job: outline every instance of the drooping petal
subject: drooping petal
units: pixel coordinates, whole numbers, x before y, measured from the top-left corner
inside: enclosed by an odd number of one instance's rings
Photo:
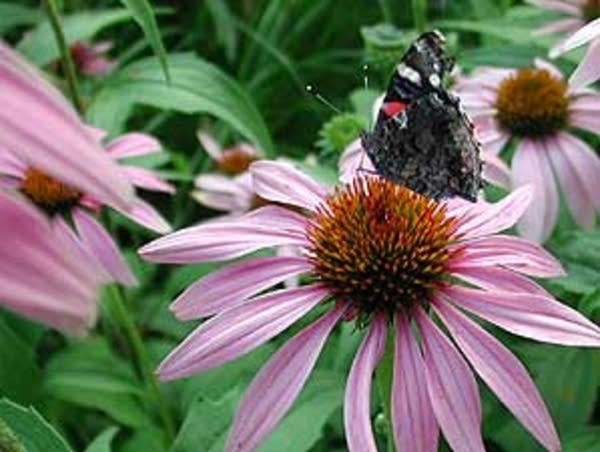
[[[73,217],[77,230],[79,236],[85,248],[97,258],[107,272],[117,281],[127,286],[132,286],[137,284],[137,280],[132,273],[120,252],[118,247],[112,238],[104,228],[93,218],[81,209],[75,209],[73,212]]]
[[[372,322],[366,335],[361,344],[353,362],[347,381],[344,403],[344,421],[346,440],[350,452],[377,452],[376,444],[371,426],[370,411],[370,400],[371,384],[374,371],[385,349],[387,327],[383,317],[377,316]]]
[[[201,225],[183,229],[149,243],[140,249],[139,253],[148,261],[175,263],[222,261],[242,256],[262,248],[286,245],[306,246],[305,226],[303,217],[289,210],[276,206],[267,206],[234,219],[230,218],[222,221],[212,221]]]
[[[547,450],[556,452],[561,449],[560,442],[549,413],[534,383],[525,368],[511,352],[492,336],[449,304],[437,299],[434,308],[447,327],[458,346],[482,379],[503,403],[515,416]]]
[[[471,239],[490,235],[507,229],[514,225],[527,209],[532,199],[532,187],[526,186],[517,188],[503,199],[493,204],[488,204],[484,202],[470,203],[462,203],[460,212],[451,211],[450,214],[460,217],[460,222],[457,232],[462,235],[465,239]]]
[[[566,19],[561,19],[550,22],[540,27],[535,29],[533,32],[534,35],[540,35],[554,33],[571,32],[576,30],[581,27],[584,23],[582,19],[578,18],[564,18]]]
[[[516,272],[499,266],[487,266],[471,265],[461,266],[460,263],[451,267],[452,275],[470,284],[476,285],[483,289],[493,291],[504,291],[521,293],[526,294],[535,294],[550,297],[552,296],[541,286],[528,277],[523,276]]]
[[[359,171],[362,169],[369,173],[375,170],[370,159],[364,150],[361,143],[361,139],[359,138],[354,141],[345,149],[340,158],[338,164],[340,172],[340,181],[344,183],[349,183],[357,176]]]
[[[439,428],[432,409],[426,385],[424,362],[415,338],[412,333],[409,321],[402,315],[397,315],[395,326],[395,346],[391,412],[395,443],[399,451],[430,452],[437,452],[438,446]]]
[[[186,320],[209,316],[244,303],[247,299],[264,290],[301,273],[309,271],[312,267],[306,258],[300,257],[288,257],[270,256],[251,259],[230,265],[213,272],[197,281],[186,289],[171,305],[171,309],[179,319]]]
[[[577,96],[572,102],[569,109],[569,121],[572,126],[600,134],[600,95],[593,93],[589,93],[583,95]],[[600,64],[600,57],[599,56],[593,69],[598,70],[598,74],[600,77],[600,70],[597,69]],[[595,48],[597,55],[600,55],[600,38]]]
[[[538,69],[544,70],[548,72],[559,80],[563,80],[564,76],[560,69],[553,64],[541,58],[534,58],[534,66]]]
[[[582,88],[600,79],[600,39],[597,39],[592,42],[588,48],[584,57],[569,79],[569,87],[572,89],[577,89]],[[600,133],[598,129],[596,129],[596,133]]]
[[[558,210],[559,202],[557,190],[553,174],[548,159],[544,142],[527,139],[522,139],[516,151],[512,161],[513,178],[514,186],[517,187],[528,184],[532,184],[534,191],[534,197],[529,207],[521,217],[518,223],[518,228],[522,235],[530,239],[541,243],[547,239],[554,228],[558,217]]]
[[[498,157],[491,154],[484,154],[483,159],[484,164],[483,171],[483,178],[488,181],[503,188],[508,189],[511,185],[511,177],[510,170],[506,164]]]
[[[133,190],[123,174],[101,147],[95,142],[78,116],[58,91],[43,79],[35,69],[18,56],[4,43],[0,42],[0,129],[0,146],[13,151],[30,166],[37,168],[59,180],[93,195],[114,206],[127,207],[133,198]],[[30,124],[35,119],[35,128]]]
[[[541,8],[564,13],[572,16],[581,17],[581,12],[580,8],[576,5],[567,1],[555,0],[527,0],[527,4],[528,3],[535,5]]]
[[[136,223],[146,228],[159,234],[166,234],[172,231],[170,224],[167,221],[153,206],[142,199],[138,197],[135,200],[133,205],[126,211],[121,211],[119,212]]]
[[[560,184],[563,194],[567,201],[567,204],[573,218],[580,227],[585,228],[591,228],[594,224],[596,215],[593,202],[588,195],[586,182],[580,178],[576,168],[573,165],[567,154],[571,152],[567,143],[560,140],[559,136],[552,140],[552,145],[548,147],[548,155],[555,171],[556,176]]]
[[[494,235],[489,237],[471,240],[457,262],[464,266],[476,267],[501,265],[505,267],[531,276],[542,277],[551,277],[564,276],[565,272],[560,262],[540,246],[528,240],[519,237],[506,235]]]
[[[596,38],[600,37],[600,18],[597,18],[591,22],[590,22],[569,37],[551,50],[549,54],[551,58],[555,58],[561,54],[567,52],[588,42]]]
[[[85,260],[81,260],[72,243],[53,231],[45,216],[25,200],[0,191],[0,234],[2,238],[0,244],[0,305],[33,320],[64,331],[79,333],[85,332],[95,321],[97,309],[96,300],[97,292],[100,282],[95,271],[97,267]]]
[[[171,184],[165,181],[160,175],[153,171],[138,167],[123,165],[121,167],[133,185],[146,190],[163,192],[172,194],[175,193],[175,187]]]
[[[533,294],[517,294],[505,292],[491,292],[465,288],[457,286],[451,286],[442,290],[455,304],[512,333],[540,341],[557,344],[577,346],[600,346],[600,329],[580,313],[551,298]]]
[[[258,161],[251,165],[250,170],[253,177],[255,191],[261,197],[268,200],[305,208],[313,211],[324,200],[327,195],[327,190],[308,176],[296,169],[290,164],[273,161]]]
[[[238,408],[225,448],[226,452],[238,452],[254,450],[285,415],[304,386],[331,331],[342,315],[345,310],[336,308],[303,330],[291,339],[272,356],[252,382]]]
[[[209,155],[214,161],[219,161],[222,156],[223,152],[221,147],[212,136],[202,131],[197,131],[197,138]]]
[[[247,353],[261,345],[284,330],[314,307],[328,295],[328,290],[317,284],[298,288],[280,290],[257,298],[251,301],[223,312],[204,323],[191,334],[174,350],[169,354],[161,364],[158,371],[161,378],[167,380],[185,377],[221,365]]]
[[[153,137],[144,133],[132,132],[120,136],[110,142],[106,145],[106,149],[109,154],[116,159],[120,159],[141,156],[160,152],[162,147],[159,141]]]
[[[27,168],[26,164],[7,149],[0,147],[0,175],[8,176],[19,179],[23,178]]]
[[[473,375],[467,364],[449,340],[427,316],[420,307],[416,317],[422,335],[424,350],[425,373],[428,391],[433,410],[446,440],[454,452],[485,452],[481,432],[482,413],[479,392]]]
[[[571,165],[578,175],[579,179],[584,185],[587,191],[589,197],[594,204],[596,209],[600,211],[600,196],[597,195],[600,193],[600,179],[598,175],[600,172],[600,159],[590,147],[583,141],[571,134],[567,133],[560,133],[557,137],[561,145],[566,158],[568,159]]]
[[[488,156],[497,156],[504,148],[510,139],[512,137],[507,133],[498,129],[493,131],[494,133],[489,132],[484,134],[480,134],[479,137],[484,153],[483,158],[487,160]]]

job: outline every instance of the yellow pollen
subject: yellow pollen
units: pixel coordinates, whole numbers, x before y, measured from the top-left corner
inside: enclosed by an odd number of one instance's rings
[[[590,22],[594,20],[600,16],[600,0],[589,0],[582,6],[582,14],[586,22]]]
[[[246,171],[249,167],[256,159],[256,157],[241,146],[237,146],[224,150],[222,155],[218,162],[218,167],[220,171],[232,176],[238,175]]]
[[[58,181],[36,169],[31,168],[26,171],[21,188],[22,192],[28,196],[33,201],[42,207],[53,210],[77,202],[80,197],[80,193],[75,189]]]
[[[497,119],[501,127],[515,135],[533,138],[540,138],[552,135],[567,126],[569,117],[569,98],[567,94],[567,85],[563,80],[544,69],[522,69],[515,74],[504,79],[500,84],[496,102],[497,114]]]
[[[380,178],[355,179],[353,184],[337,191],[321,206],[311,221],[308,231],[308,237],[311,244],[310,253],[315,278],[328,286],[338,300],[350,303],[364,320],[376,313],[384,313],[391,317],[396,312],[408,313],[417,305],[427,304],[433,290],[447,280],[447,265],[459,251],[448,246],[456,241],[456,220],[446,216],[445,207],[404,187]]]

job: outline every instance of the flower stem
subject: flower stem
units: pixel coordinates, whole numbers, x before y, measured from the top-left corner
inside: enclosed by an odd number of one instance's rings
[[[135,359],[137,367],[143,378],[150,394],[156,404],[160,418],[170,442],[174,441],[175,435],[175,430],[174,423],[167,405],[161,393],[142,339],[128,310],[125,305],[124,295],[121,288],[112,283],[107,289],[109,292],[110,310],[119,327],[124,331],[127,341]]]
[[[58,8],[55,0],[44,0],[44,2],[47,12],[61,55],[64,70],[72,100],[79,113],[83,113],[83,103],[79,91],[77,77],[73,60],[62,29]]]
[[[412,0],[412,9],[414,26],[419,33],[425,32],[427,22],[426,18],[426,14],[427,2],[424,0]]]
[[[383,356],[377,368],[376,379],[377,386],[386,422],[387,436],[387,452],[395,452],[391,414],[391,393],[393,370],[394,351],[392,335],[388,335],[388,339],[386,343],[386,348]]]

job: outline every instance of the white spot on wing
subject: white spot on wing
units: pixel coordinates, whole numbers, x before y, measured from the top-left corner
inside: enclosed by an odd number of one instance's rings
[[[406,78],[411,82],[417,85],[421,85],[421,78],[419,73],[414,69],[410,67],[403,63],[400,63],[397,67],[397,71],[400,76]]]

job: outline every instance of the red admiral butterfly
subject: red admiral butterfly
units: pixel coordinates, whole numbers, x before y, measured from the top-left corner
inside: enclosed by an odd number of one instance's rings
[[[458,98],[445,90],[442,84],[445,75],[451,71],[454,63],[445,53],[445,37],[439,31],[431,31],[422,34],[409,48],[399,63],[389,84],[373,131],[362,133],[362,144],[379,175],[436,200],[456,196],[475,202],[478,190],[482,187],[482,166],[480,145],[475,138],[473,125],[460,106]]]

